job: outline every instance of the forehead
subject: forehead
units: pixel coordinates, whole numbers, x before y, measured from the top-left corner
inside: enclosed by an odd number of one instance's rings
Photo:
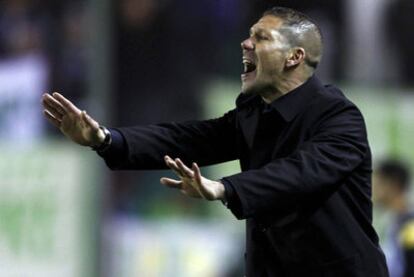
[[[283,21],[281,18],[274,16],[270,15],[266,15],[261,18],[251,27],[251,31],[262,30],[268,31],[270,32],[279,30],[279,28],[283,25]]]

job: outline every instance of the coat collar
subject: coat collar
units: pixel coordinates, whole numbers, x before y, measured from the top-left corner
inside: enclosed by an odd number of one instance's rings
[[[269,104],[273,109],[277,110],[286,122],[290,121],[306,107],[311,101],[315,93],[323,88],[322,84],[317,77],[313,76],[303,84]]]
[[[322,84],[314,75],[305,82],[305,83],[269,104],[271,109],[276,110],[286,122],[290,121],[305,108],[308,103],[310,103],[315,93],[323,88]],[[252,147],[258,121],[262,106],[263,101],[259,95],[248,95],[240,94],[236,101],[236,106],[238,111],[241,128],[246,140],[247,144]]]
[[[291,121],[297,114],[301,112],[306,105],[310,102],[314,93],[322,89],[323,85],[316,76],[312,76],[306,81],[303,84],[269,104],[271,108],[272,108],[278,112],[286,122]],[[240,94],[236,101],[236,106],[240,111],[246,108],[251,111],[254,106],[258,107],[262,101],[261,97],[257,95],[246,95]]]

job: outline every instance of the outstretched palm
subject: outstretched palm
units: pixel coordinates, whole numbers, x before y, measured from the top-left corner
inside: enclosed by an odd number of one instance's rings
[[[42,103],[44,107],[44,114],[49,121],[58,128],[67,137],[78,144],[86,146],[95,146],[100,144],[103,140],[103,135],[99,128],[99,124],[85,112],[77,108],[74,104],[58,93],[53,93],[53,95],[47,94],[43,94]]]

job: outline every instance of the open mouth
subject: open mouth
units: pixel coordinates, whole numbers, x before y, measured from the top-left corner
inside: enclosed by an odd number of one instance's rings
[[[243,74],[246,74],[252,72],[256,70],[256,64],[252,61],[248,59],[246,59],[244,58],[242,62],[243,64]]]

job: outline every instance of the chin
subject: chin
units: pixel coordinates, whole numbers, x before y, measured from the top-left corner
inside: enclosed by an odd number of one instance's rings
[[[255,87],[255,82],[250,81],[250,82],[248,81],[244,81],[246,82],[242,82],[241,91],[244,94],[251,94],[255,93],[256,89],[255,90],[256,85]]]
[[[249,88],[250,87],[244,88],[242,85],[241,93],[247,95],[251,95],[255,93],[253,89]]]
[[[241,89],[241,93],[248,95],[259,94],[259,93],[263,88],[263,86],[262,86],[256,82],[252,82],[250,83],[243,83]]]
[[[249,90],[247,86],[246,88],[243,84],[241,88],[241,93],[244,94],[249,94]]]

